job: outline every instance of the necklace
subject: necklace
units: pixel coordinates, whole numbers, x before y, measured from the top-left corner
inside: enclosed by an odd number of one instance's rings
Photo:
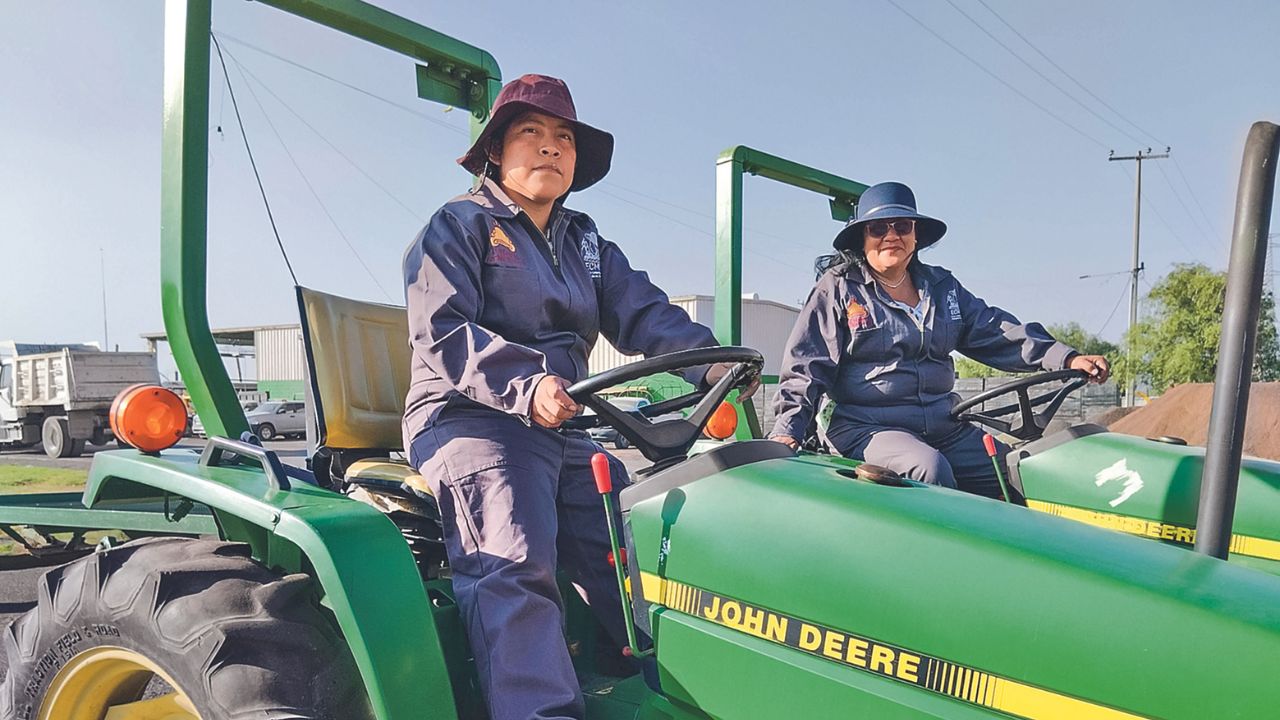
[[[904,272],[901,278],[895,283],[890,283],[878,273],[874,273],[877,280],[885,287],[891,289],[895,289],[901,286],[905,282],[910,273]]]

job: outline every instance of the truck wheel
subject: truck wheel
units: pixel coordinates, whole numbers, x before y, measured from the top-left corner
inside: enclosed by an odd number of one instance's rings
[[[270,424],[263,424],[258,427],[256,434],[260,440],[265,441],[273,440],[276,436],[276,429]]]
[[[279,576],[248,559],[248,546],[212,540],[150,537],[89,556],[48,572],[39,585],[38,605],[13,623],[0,641],[9,663],[8,677],[0,687],[0,718],[45,718],[162,717],[173,720],[203,720],[277,717],[304,720],[327,718],[372,718],[349,648],[316,603],[310,578],[303,574]]]
[[[65,458],[77,456],[83,451],[83,441],[80,441],[78,450],[71,436],[68,419],[64,417],[48,417],[43,421],[42,430],[42,444],[45,452],[49,457],[58,458]]]

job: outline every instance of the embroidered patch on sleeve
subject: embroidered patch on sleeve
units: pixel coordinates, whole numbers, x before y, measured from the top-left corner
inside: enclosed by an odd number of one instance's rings
[[[592,231],[584,234],[581,241],[580,250],[584,265],[589,274],[592,278],[597,280],[601,278],[601,266],[598,237],[596,233]]]
[[[951,320],[962,320],[961,308],[958,299],[958,291],[953,287],[946,295],[946,302]]]

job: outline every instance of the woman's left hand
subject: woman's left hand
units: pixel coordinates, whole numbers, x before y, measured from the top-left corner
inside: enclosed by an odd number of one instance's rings
[[[725,362],[711,365],[708,370],[705,377],[705,385],[712,386],[727,374],[733,368],[736,363]],[[739,392],[738,400],[741,401],[748,399],[754,395],[760,384],[758,376],[748,386]]]
[[[1071,369],[1083,371],[1089,376],[1091,382],[1098,384],[1106,382],[1110,373],[1109,363],[1105,357],[1098,355],[1075,355],[1067,366]]]

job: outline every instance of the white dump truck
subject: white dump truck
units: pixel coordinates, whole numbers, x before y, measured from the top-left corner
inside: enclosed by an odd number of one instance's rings
[[[138,383],[158,384],[159,376],[155,354],[147,352],[103,352],[90,345],[36,345],[0,341],[0,447],[27,447],[40,443],[50,457],[74,457],[82,453],[87,441],[99,446],[112,440],[108,417],[111,404],[121,390]]]

